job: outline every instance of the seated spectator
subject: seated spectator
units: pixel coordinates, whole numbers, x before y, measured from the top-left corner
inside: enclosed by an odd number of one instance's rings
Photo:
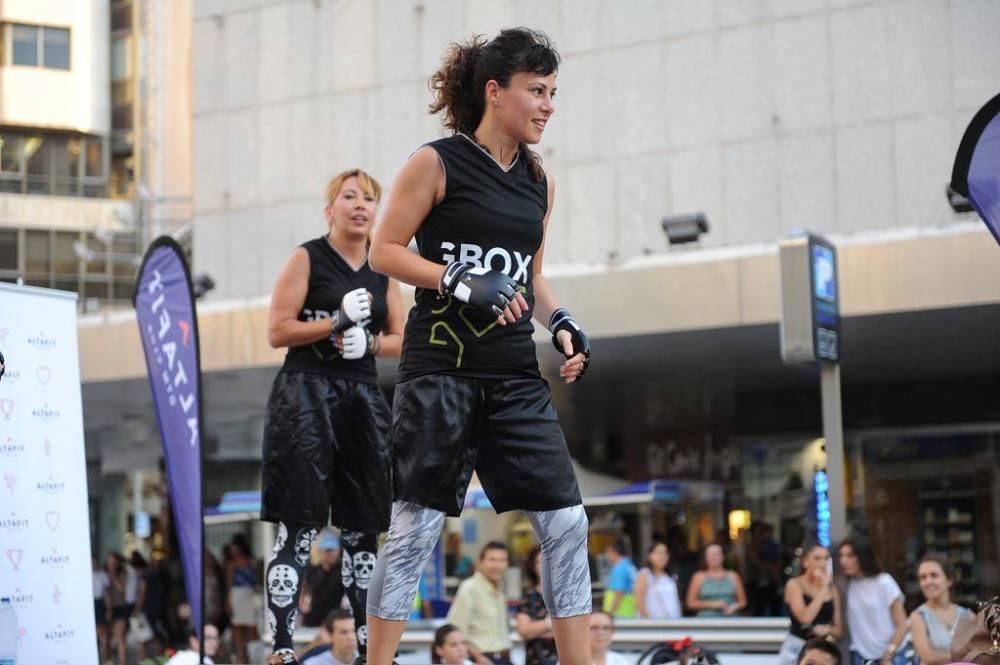
[[[666,544],[661,542],[654,542],[649,548],[646,559],[646,567],[639,571],[635,584],[636,607],[639,617],[654,619],[680,619],[681,611],[676,581],[668,572],[669,550]]]
[[[317,634],[306,646],[301,648],[296,652],[295,657],[300,663],[309,658],[329,650],[332,640],[331,629],[335,610],[330,610],[319,625]]]
[[[473,661],[469,660],[464,636],[460,629],[451,624],[444,624],[436,630],[433,643],[431,647],[431,663],[446,665],[473,665]]]
[[[629,661],[623,654],[608,649],[614,638],[614,619],[610,613],[598,610],[592,613],[590,619],[591,643],[593,665],[628,665]]]
[[[192,629],[188,637],[188,648],[177,652],[164,665],[199,665],[199,640],[196,630]],[[205,637],[204,642],[205,664],[213,665],[212,657],[216,655],[219,644],[219,634],[217,628],[211,624],[205,624],[204,629]]]
[[[695,573],[687,590],[686,599],[688,609],[696,612],[699,617],[722,616],[732,616],[747,606],[747,601],[741,578],[738,574],[723,567],[724,556],[722,548],[719,544],[710,544],[704,550],[704,569]]]
[[[357,639],[355,631],[355,622],[350,610],[336,609],[330,612],[324,622],[325,627],[330,636],[329,647],[312,655],[303,654],[301,661],[302,665],[352,665],[357,655]]]
[[[917,578],[922,593],[926,601],[912,612],[910,618],[912,642],[917,654],[916,662],[925,665],[943,665],[952,662],[950,650],[953,636],[959,621],[972,614],[969,610],[952,602],[950,598],[950,590],[955,579],[954,570],[950,564],[942,558],[932,555],[927,555],[919,562],[917,568]]]
[[[835,643],[823,638],[812,638],[805,643],[798,657],[797,665],[841,665],[841,652]]]

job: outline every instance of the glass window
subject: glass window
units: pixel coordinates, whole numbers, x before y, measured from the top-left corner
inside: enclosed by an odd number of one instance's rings
[[[103,140],[91,137],[86,139],[85,166],[84,176],[104,176],[103,151]]]
[[[107,249],[103,243],[92,235],[87,234],[84,241],[86,248],[92,252],[92,257],[86,261],[85,268],[86,274],[92,278],[99,275],[103,279],[107,272]]]
[[[118,82],[130,79],[131,60],[130,58],[131,48],[131,37],[124,37],[112,40],[111,49],[111,78],[112,82]]]
[[[17,231],[13,229],[0,229],[0,270],[17,270]]]
[[[43,65],[48,68],[70,69],[70,30],[63,28],[55,28],[47,27],[43,29]]]
[[[87,184],[83,186],[83,191],[82,193],[84,197],[93,198],[105,198],[107,195],[107,186],[103,184],[99,185]]]
[[[27,166],[27,173],[30,175],[47,175],[48,171],[48,162],[47,147],[42,137],[38,136],[31,136],[26,138],[23,144],[24,154]]]
[[[107,299],[108,295],[108,286],[107,281],[102,279],[101,281],[85,281],[83,287],[83,299],[92,298]]]
[[[53,248],[52,263],[53,271],[61,275],[67,275],[74,278],[78,270],[78,259],[74,247],[74,243],[80,240],[78,233],[56,232]]]
[[[134,276],[127,279],[115,279],[112,284],[113,291],[109,296],[110,299],[117,300],[131,300],[133,296],[135,288],[134,280]]]
[[[16,178],[6,177],[4,178],[0,178],[0,192],[7,193],[22,193],[22,178]]]
[[[22,146],[22,137],[15,134],[4,134],[0,136],[0,171],[10,173],[21,173],[20,161]]]
[[[81,151],[80,140],[75,138],[69,139],[62,137],[48,137],[46,141],[51,152],[50,165],[50,173],[58,178],[73,177],[78,176],[78,167]]]
[[[11,24],[12,64],[17,65],[38,66],[38,50],[39,29],[35,26]]]
[[[114,32],[124,30],[130,30],[132,26],[132,8],[130,3],[112,3],[111,12],[111,31]]]
[[[75,178],[70,178],[62,177],[53,179],[50,188],[46,193],[57,196],[77,196],[79,192],[79,180]]]
[[[41,274],[47,276],[50,271],[49,251],[50,239],[50,231],[26,230],[25,263],[25,269],[27,273],[37,275]]]

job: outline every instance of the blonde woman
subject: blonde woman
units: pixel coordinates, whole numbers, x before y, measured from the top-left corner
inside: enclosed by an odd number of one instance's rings
[[[284,363],[274,382],[267,408],[263,448],[262,519],[279,524],[273,557],[267,566],[268,605],[266,615],[275,641],[269,665],[294,663],[292,637],[298,612],[298,601],[313,539],[330,521],[342,530],[344,588],[356,616],[359,649],[364,655],[366,634],[364,625],[366,593],[376,554],[376,535],[388,528],[391,500],[389,434],[389,410],[377,384],[375,356],[399,356],[403,327],[402,299],[398,283],[370,269],[367,250],[381,192],[379,184],[363,170],[357,169],[341,173],[328,183],[325,212],[329,232],[296,248],[279,275],[272,296],[268,329],[270,345],[289,349]]]

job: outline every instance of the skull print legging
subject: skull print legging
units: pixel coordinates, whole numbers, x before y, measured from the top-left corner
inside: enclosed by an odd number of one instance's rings
[[[273,653],[294,652],[293,638],[302,584],[309,561],[312,544],[319,531],[317,527],[279,522],[276,540],[273,550],[274,555],[267,566],[267,616],[273,640]],[[341,572],[346,594],[355,617],[359,651],[363,656],[366,652],[367,633],[365,610],[367,591],[376,559],[377,535],[343,531],[341,535],[343,552]]]
[[[272,557],[267,566],[266,580],[267,616],[270,631],[273,637],[273,653],[294,653],[293,637],[298,611],[298,605],[302,584],[310,558],[312,544],[320,530],[316,527],[279,522],[277,534]]]
[[[366,615],[367,596],[369,585],[376,562],[377,534],[342,531],[341,536],[342,548],[342,579],[345,591],[355,618],[355,626],[359,652],[362,656],[366,655],[367,636]]]
[[[402,621],[408,618],[423,569],[441,533],[445,516],[443,512],[408,502],[396,501],[393,505],[390,531],[373,573],[369,589],[367,610],[369,614],[387,620]],[[587,554],[588,522],[582,504],[550,511],[524,511],[532,525],[540,544],[542,556],[542,596],[549,613],[554,618],[565,618],[587,614],[592,610],[591,584]]]

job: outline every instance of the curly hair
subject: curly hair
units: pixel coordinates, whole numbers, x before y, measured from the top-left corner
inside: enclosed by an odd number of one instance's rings
[[[475,35],[467,41],[451,43],[439,69],[431,76],[428,85],[435,98],[429,106],[430,114],[444,112],[443,124],[448,129],[471,137],[480,122],[485,111],[485,86],[488,81],[494,80],[502,87],[506,88],[514,74],[530,72],[545,76],[557,72],[561,60],[550,39],[543,32],[521,27],[504,29],[494,39],[487,41],[483,35]],[[540,157],[523,143],[518,148],[528,159],[529,167],[533,178],[540,181],[545,177]]]

